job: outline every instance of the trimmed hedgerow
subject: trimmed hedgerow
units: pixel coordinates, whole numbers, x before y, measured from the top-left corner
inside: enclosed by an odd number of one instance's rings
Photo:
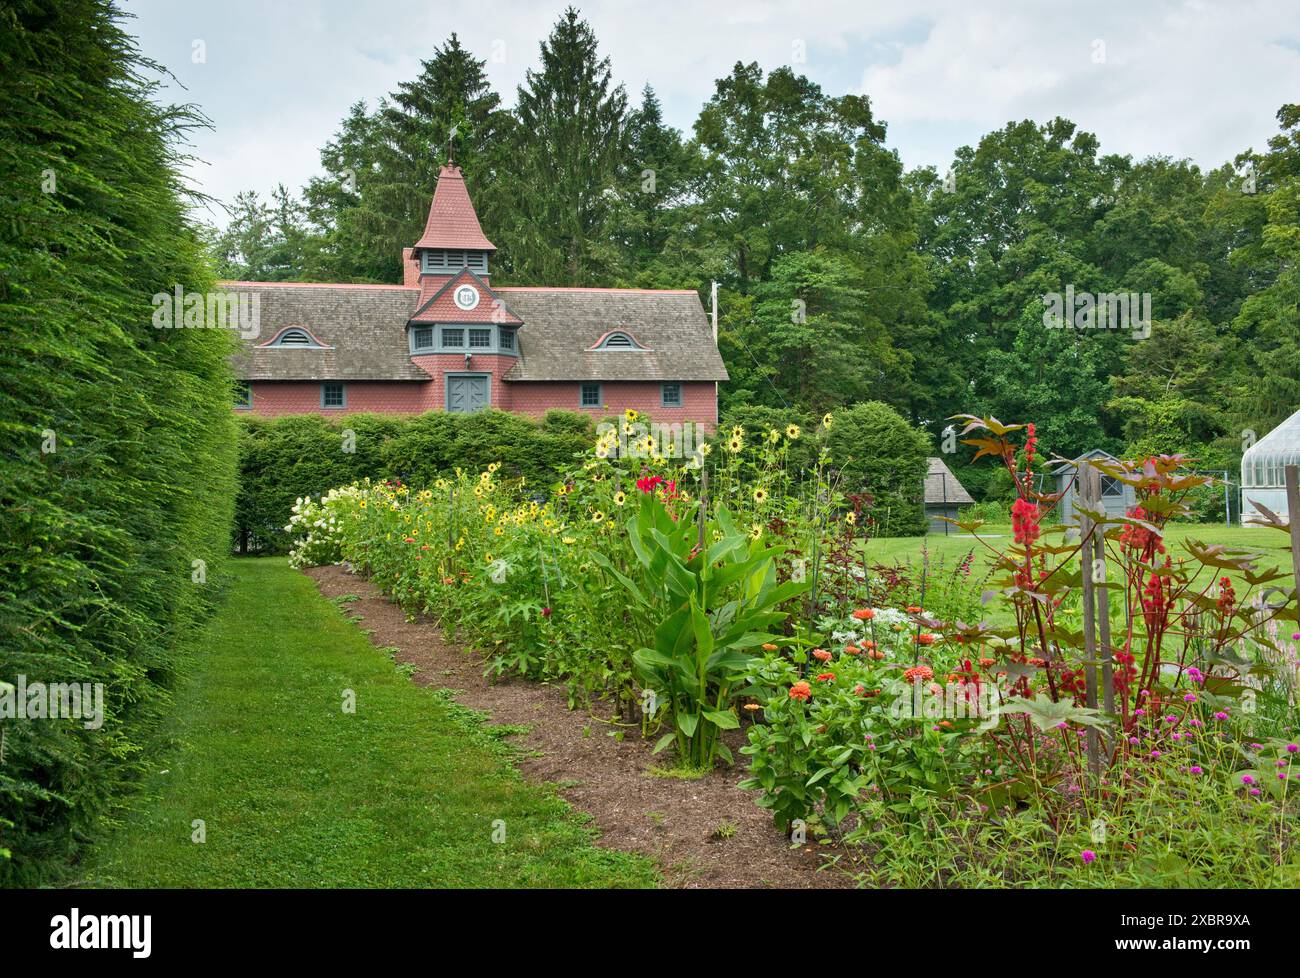
[[[225,329],[154,329],[152,296],[180,287],[201,293],[212,283],[178,175],[182,132],[202,121],[187,110],[157,106],[144,76],[153,70],[118,24],[119,14],[108,1],[70,0],[53,5],[33,0],[0,6],[0,338],[0,490],[5,516],[0,542],[0,683],[103,683],[103,726],[87,730],[82,719],[0,718],[0,884],[31,884],[62,873],[144,763],[143,745],[168,704],[168,690],[193,627],[210,609],[228,547],[234,485],[234,436],[228,356],[234,345]]]
[[[240,418],[240,490],[236,507],[235,546],[238,551],[286,552],[290,538],[283,532],[296,498],[321,494],[363,478],[392,479],[423,487],[458,467],[476,470],[499,461],[505,472],[539,485],[554,480],[558,471],[594,442],[590,419],[572,412],[549,411],[540,422],[494,409],[470,414],[429,413],[408,418],[358,414],[329,419],[314,415],[288,416],[276,419]]]

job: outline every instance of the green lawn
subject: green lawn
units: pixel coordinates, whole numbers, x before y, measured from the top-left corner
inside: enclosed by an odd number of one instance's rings
[[[231,594],[197,644],[191,679],[177,695],[174,738],[122,828],[92,855],[81,883],[104,886],[163,887],[447,887],[654,886],[658,876],[648,860],[593,847],[590,832],[549,788],[526,784],[511,763],[511,748],[445,694],[417,688],[303,575],[290,570],[282,558],[233,561]],[[356,693],[356,713],[343,712],[344,690]],[[205,822],[206,842],[191,841],[196,818]],[[495,821],[504,822],[505,842],[493,842]]]
[[[1010,525],[985,524],[979,529],[985,543],[952,526],[947,537],[941,532],[922,537],[881,537],[866,541],[867,561],[873,564],[908,563],[919,569],[923,549],[929,552],[931,573],[951,572],[970,550],[975,549],[974,573],[971,578],[977,588],[989,566],[989,547],[1004,549],[1013,544]],[[1172,557],[1190,557],[1183,545],[1187,540],[1261,551],[1260,568],[1275,566],[1291,572],[1291,546],[1286,534],[1263,527],[1227,527],[1221,523],[1171,523],[1164,544]],[[1239,596],[1245,596],[1250,586],[1235,571],[1228,574]],[[1205,587],[1224,574],[1202,570],[1196,587]],[[996,618],[1006,612],[992,605],[989,613]],[[1289,587],[1289,578],[1278,582],[1274,587]]]
[[[1188,538],[1209,544],[1218,544],[1260,551],[1264,554],[1260,567],[1272,565],[1290,569],[1289,537],[1279,531],[1262,527],[1246,528],[1220,524],[1171,524],[1166,535],[1166,547],[1172,556],[1189,556],[1182,545]],[[988,546],[956,527],[950,527],[950,534],[945,536],[942,532],[921,537],[871,539],[866,545],[867,558],[871,563],[920,562],[923,548],[928,550],[932,564],[941,559],[950,568],[972,549],[976,551],[976,570],[987,569]],[[1010,525],[985,524],[978,533],[991,546],[1001,549],[1013,544]],[[1239,593],[1244,591],[1243,584],[1237,583]]]

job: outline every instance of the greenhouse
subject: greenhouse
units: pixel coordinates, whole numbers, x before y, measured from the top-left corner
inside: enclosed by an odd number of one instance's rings
[[[1284,468],[1288,465],[1300,465],[1300,411],[1297,411],[1244,452],[1241,469],[1242,489],[1241,511],[1243,524],[1261,515],[1253,503],[1258,503],[1281,516],[1285,516],[1288,510],[1285,487]]]

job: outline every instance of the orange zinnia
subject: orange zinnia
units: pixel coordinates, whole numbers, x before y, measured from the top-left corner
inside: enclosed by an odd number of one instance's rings
[[[805,681],[799,681],[792,685],[789,694],[790,698],[806,701],[811,697],[811,688],[809,683]]]
[[[909,682],[914,682],[918,680],[930,680],[933,676],[933,671],[929,666],[923,665],[919,665],[908,669],[903,674],[905,679]]]
[[[851,655],[858,655],[862,651],[856,645],[847,645],[844,649],[844,654]]]
[[[908,606],[906,610],[911,614],[917,614],[921,613],[923,609],[919,606]]]
[[[812,651],[812,656],[819,661],[824,662],[828,661],[832,658],[832,654],[828,650],[817,648]]]
[[[863,621],[871,620],[875,617],[875,613],[873,609],[868,608],[864,609],[859,609],[852,612],[852,617],[858,620]]]
[[[916,636],[916,643],[923,645],[930,645],[934,643],[936,639],[936,635],[929,633],[921,633]]]
[[[769,652],[773,652],[777,650],[778,646],[774,644],[768,643],[764,643],[762,646],[763,650]]]
[[[827,672],[817,675],[817,680],[822,682],[833,681],[836,675],[832,672]]]

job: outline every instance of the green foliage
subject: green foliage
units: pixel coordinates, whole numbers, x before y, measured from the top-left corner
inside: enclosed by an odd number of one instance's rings
[[[732,704],[734,689],[755,648],[774,637],[767,632],[787,618],[777,607],[811,588],[811,581],[778,583],[775,560],[786,548],[769,546],[738,529],[726,508],[719,508],[714,516],[677,520],[652,493],[642,497],[639,513],[628,522],[628,538],[640,567],[633,576],[622,574],[600,554],[595,555],[627,588],[637,612],[653,629],[653,646],[640,648],[632,656],[642,688],[654,692],[657,707],[668,710],[671,730],[660,739],[656,751],[675,742],[679,761],[706,769],[711,768],[718,753],[731,762],[730,750],[719,739],[721,732],[741,726]]]
[[[872,497],[872,505],[866,514],[874,520],[880,536],[904,536],[924,533],[923,484],[931,449],[929,436],[908,424],[895,410],[880,402],[866,402],[836,412],[828,441],[831,462],[840,472],[840,490],[846,494],[865,493]]]
[[[57,5],[21,1],[0,7],[0,249],[0,491],[6,513],[0,558],[0,681],[103,684],[104,723],[86,730],[81,719],[1,719],[0,883],[36,884],[76,857],[81,845],[142,766],[147,732],[166,709],[178,662],[177,648],[207,613],[224,579],[234,481],[234,431],[231,416],[230,333],[219,329],[156,329],[151,323],[155,293],[204,292],[212,282],[181,191],[179,138],[200,121],[190,111],[155,105],[156,87],[141,81],[155,67],[141,58],[110,3],[71,0]]]
[[[540,423],[506,412],[490,410],[469,414],[431,412],[421,416],[401,417],[355,414],[340,418],[300,415],[271,419],[241,417],[239,446],[241,478],[236,510],[236,545],[241,551],[284,552],[289,545],[283,529],[297,498],[320,495],[335,487],[369,477],[398,480],[413,485],[428,485],[457,467],[480,468],[495,462],[503,462],[506,472],[532,485],[544,485],[593,441],[588,418],[569,412],[551,410]]]
[[[607,281],[618,262],[607,238],[612,203],[605,192],[614,184],[627,151],[626,112],[627,100],[623,86],[614,84],[609,58],[600,58],[595,34],[574,8],[569,6],[540,47],[541,70],[529,70],[517,93],[518,126],[511,154],[506,204],[498,228],[509,237],[503,267],[514,281],[552,285],[589,285]]]

